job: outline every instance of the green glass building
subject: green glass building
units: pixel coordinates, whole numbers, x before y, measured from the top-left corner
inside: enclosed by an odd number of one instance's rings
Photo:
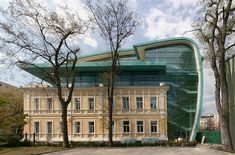
[[[179,138],[179,136],[188,138],[191,140],[195,139],[195,136],[199,125],[199,121],[202,107],[203,97],[203,81],[202,58],[199,51],[198,45],[192,40],[188,38],[171,38],[169,39],[159,40],[133,45],[133,48],[125,49],[119,51],[119,62],[117,79],[115,85],[117,86],[158,86],[165,82],[169,87],[167,98],[168,138],[170,139]],[[110,52],[108,51],[81,57],[80,57],[77,65],[76,66],[77,70],[76,87],[96,87],[102,82],[100,74],[109,69],[111,65],[110,56]],[[30,66],[21,66],[22,69],[42,79],[49,81],[43,77],[43,74],[34,67]],[[51,67],[46,64],[38,64],[38,67],[49,68]]]

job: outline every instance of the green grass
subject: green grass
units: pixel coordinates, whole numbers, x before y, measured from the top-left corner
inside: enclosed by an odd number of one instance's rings
[[[11,147],[0,147],[0,155],[38,155],[44,153],[58,151],[63,150],[63,148],[61,147],[15,147],[9,148]]]

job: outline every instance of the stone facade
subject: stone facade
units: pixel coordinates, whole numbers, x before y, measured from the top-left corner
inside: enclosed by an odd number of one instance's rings
[[[134,138],[138,140],[151,137],[166,140],[167,139],[167,96],[168,86],[164,86],[144,87],[137,86],[135,87],[118,87],[115,91],[113,119],[113,141],[119,141],[125,138]],[[74,141],[108,141],[108,132],[107,97],[105,87],[91,87],[89,88],[76,88],[74,92],[72,101],[68,107],[68,128],[69,140]],[[24,90],[24,111],[27,115],[26,119],[27,123],[24,128],[24,132],[28,134],[28,139],[32,139],[32,134],[36,132],[36,141],[51,141],[53,142],[62,141],[61,122],[61,107],[56,95],[56,88],[26,87]],[[64,96],[66,99],[66,91],[64,91]]]

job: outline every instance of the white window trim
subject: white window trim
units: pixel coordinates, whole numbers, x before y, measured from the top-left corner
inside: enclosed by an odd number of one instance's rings
[[[137,119],[139,120],[136,120],[136,133],[145,133],[145,121],[141,119]],[[138,132],[137,123],[137,121],[143,121],[143,132]]]
[[[114,122],[113,134],[117,133],[116,132],[116,121],[113,120],[112,122]]]
[[[54,126],[53,123],[54,125],[53,120],[47,120],[46,123],[45,127],[46,125],[46,134],[48,134],[48,122],[51,122],[52,124],[52,134],[51,132],[52,136],[54,132],[53,133],[54,129],[53,130]]]
[[[130,96],[122,96],[122,100],[121,98],[122,102],[122,109],[125,110],[130,110]],[[127,97],[128,99],[128,101],[129,109],[124,109],[123,104],[123,97]]]
[[[63,132],[62,125],[63,127],[62,120],[60,120],[59,123],[59,134],[62,134]]]
[[[96,133],[96,129],[95,124],[96,126],[95,120],[89,120],[87,124],[88,124],[88,131],[87,129],[88,133],[89,134],[95,134]],[[94,122],[94,133],[90,133],[89,122]]]
[[[34,110],[41,110],[40,105],[40,98],[38,97],[34,97],[33,100],[33,106]],[[35,99],[38,99],[38,109],[35,108]]]
[[[130,133],[131,133],[131,121],[129,120],[122,120],[122,132],[123,134]],[[129,121],[129,132],[124,132],[124,121]]]
[[[41,124],[40,120],[34,120],[33,123],[33,133],[31,134],[35,133],[36,134],[41,134],[41,128],[40,127],[41,127],[40,123]],[[36,132],[35,123],[38,122],[39,124],[39,132],[37,133]]]
[[[156,111],[158,108],[158,96],[150,95],[149,98],[149,105],[150,109],[152,109],[151,106],[151,97],[156,97]]]
[[[79,121],[75,120],[73,123],[73,134],[81,134],[82,133],[81,128],[82,128],[81,125],[81,121]],[[76,130],[75,125],[76,122],[80,122],[80,124],[79,131],[81,131],[77,133],[76,131],[75,133],[75,128]]]
[[[90,110],[96,110],[96,101],[94,96],[87,96],[87,105],[88,105],[87,109]],[[90,109],[90,107],[89,98],[93,98],[94,100],[94,109]]]
[[[159,133],[159,121],[157,120],[149,120],[149,133]],[[157,132],[151,132],[151,121],[156,121],[157,123]]]
[[[75,99],[78,98],[79,98],[80,102],[80,110],[82,110],[82,106],[81,101],[81,99],[82,101],[81,96],[74,96],[72,102],[72,104],[70,105],[74,106],[70,109],[75,110],[76,110],[75,106],[76,107],[75,103]]]
[[[142,109],[145,109],[144,104],[144,96],[138,95],[139,96],[135,96],[135,108],[137,111],[137,97],[142,97],[142,107],[143,105]]]
[[[52,96],[48,96],[45,98],[46,102],[46,110],[54,110],[54,98]],[[48,109],[48,102],[47,101],[50,97],[52,100],[51,104],[52,102],[52,109]]]

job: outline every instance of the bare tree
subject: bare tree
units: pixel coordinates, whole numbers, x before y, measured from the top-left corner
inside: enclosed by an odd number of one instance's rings
[[[235,44],[235,39],[234,35],[235,29],[235,5],[233,0],[204,0],[202,3],[204,9],[204,13],[202,19],[198,21],[195,25],[197,31],[196,35],[205,47],[207,51],[207,54],[210,65],[214,73],[215,81],[215,97],[216,107],[219,115],[220,121],[221,138],[222,140],[224,150],[233,150],[232,145],[231,136],[229,128],[229,111],[228,88],[228,84],[226,79],[225,66],[226,54],[234,48]]]
[[[100,35],[108,44],[110,48],[111,64],[110,70],[105,73],[110,75],[107,81],[108,108],[109,118],[108,124],[109,128],[109,146],[112,146],[113,142],[112,129],[112,118],[113,120],[112,114],[113,108],[112,110],[114,92],[115,82],[115,76],[117,72],[119,56],[119,50],[124,40],[133,34],[136,27],[140,22],[138,17],[135,12],[131,11],[127,6],[127,0],[99,0],[95,1],[89,0],[82,0],[90,12],[93,21]]]
[[[21,63],[20,67],[33,67],[37,70],[39,74],[44,75],[42,80],[46,80],[56,87],[58,98],[62,106],[62,113],[63,137],[64,147],[70,147],[68,139],[67,120],[67,108],[71,100],[74,88],[76,75],[76,65],[78,58],[77,58],[80,50],[79,46],[74,41],[82,34],[84,34],[87,29],[87,22],[83,21],[76,12],[72,13],[67,7],[61,7],[59,13],[49,10],[36,1],[26,0],[13,0],[9,5],[8,10],[0,9],[1,17],[0,26],[1,36],[0,34],[1,47],[1,51],[7,53],[10,57],[14,58],[13,60]],[[68,97],[63,99],[64,91],[68,91]],[[39,62],[48,64],[47,68],[43,67]]]

